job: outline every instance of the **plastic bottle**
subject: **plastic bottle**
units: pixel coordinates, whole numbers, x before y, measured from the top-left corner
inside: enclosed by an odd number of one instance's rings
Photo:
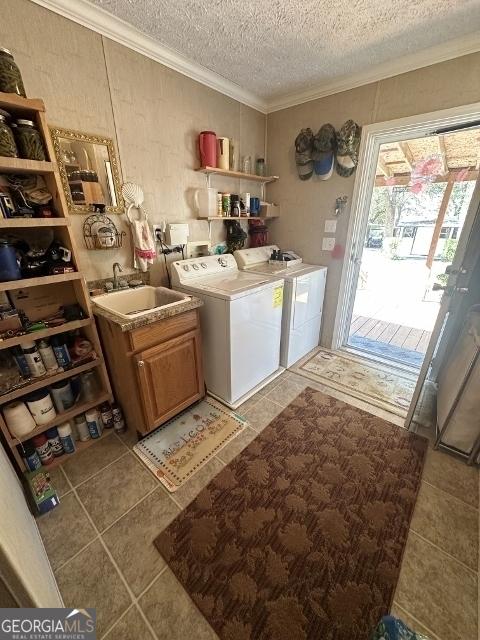
[[[52,463],[54,459],[53,453],[48,442],[46,435],[43,433],[32,438],[32,443],[35,448],[38,455],[43,465],[48,465]]]
[[[102,434],[103,430],[103,426],[98,410],[95,408],[86,412],[85,415],[86,420],[91,438],[99,438]]]
[[[32,442],[28,441],[23,444],[23,458],[25,465],[29,471],[34,471],[42,467],[42,463],[38,454]]]
[[[51,345],[55,354],[56,359],[59,366],[64,368],[71,364],[71,358],[67,347],[65,339],[62,334],[51,337]]]
[[[22,349],[18,344],[10,349],[10,351],[14,359],[22,377],[27,378],[31,377],[31,373],[24,353]]]
[[[56,371],[58,368],[58,364],[54,352],[52,348],[49,344],[47,340],[43,339],[37,342],[38,350],[40,354],[44,365],[47,371]]]
[[[84,414],[80,414],[74,418],[75,425],[78,433],[79,440],[83,442],[89,440],[91,437],[87,422]]]
[[[64,454],[64,450],[57,428],[53,427],[53,428],[46,430],[45,434],[48,440],[49,445],[54,456],[58,457]]]
[[[112,407],[113,421],[113,425],[115,433],[124,433],[127,429],[123,416],[121,409],[115,404],[113,404]]]
[[[66,422],[58,427],[58,434],[65,453],[70,454],[75,452],[75,444],[70,423]]]
[[[23,353],[28,366],[32,377],[40,377],[46,374],[46,369],[43,362],[40,354],[35,343],[33,342],[22,343],[22,349]]]

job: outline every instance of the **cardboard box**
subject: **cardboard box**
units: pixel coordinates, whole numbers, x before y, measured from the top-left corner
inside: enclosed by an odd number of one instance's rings
[[[76,298],[71,282],[59,283],[55,286],[43,285],[21,289],[21,279],[19,282],[19,288],[9,292],[12,305],[18,310],[22,310],[28,318],[32,322],[50,317],[56,314],[61,306],[76,303]]]
[[[44,468],[41,468],[34,471],[28,472],[25,473],[25,478],[30,492],[30,496],[35,507],[38,513],[42,514],[47,512],[58,506],[59,500],[55,490],[51,483],[48,470]]]
[[[280,216],[280,206],[273,203],[262,203],[260,210],[260,217],[267,218],[272,218]]]

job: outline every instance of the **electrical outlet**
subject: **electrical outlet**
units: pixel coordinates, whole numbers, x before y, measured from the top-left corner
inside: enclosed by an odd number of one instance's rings
[[[325,237],[324,237],[322,241],[322,250],[327,251],[332,251],[335,245],[335,238]]]

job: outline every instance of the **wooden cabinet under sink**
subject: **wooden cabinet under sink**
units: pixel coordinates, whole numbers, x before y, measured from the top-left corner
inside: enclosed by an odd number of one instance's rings
[[[139,328],[123,332],[119,325],[101,316],[96,316],[104,348],[111,381],[117,400],[124,412],[130,429],[144,435],[153,430],[204,396],[205,392],[202,363],[200,330],[198,310],[194,309],[169,318],[163,319]]]

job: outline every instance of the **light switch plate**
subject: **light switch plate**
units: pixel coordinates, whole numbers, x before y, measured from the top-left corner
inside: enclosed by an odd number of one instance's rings
[[[324,231],[327,233],[334,233],[336,232],[337,220],[335,219],[326,219],[325,222]]]
[[[322,250],[327,251],[332,251],[335,245],[335,238],[325,237],[324,237],[322,241]]]

